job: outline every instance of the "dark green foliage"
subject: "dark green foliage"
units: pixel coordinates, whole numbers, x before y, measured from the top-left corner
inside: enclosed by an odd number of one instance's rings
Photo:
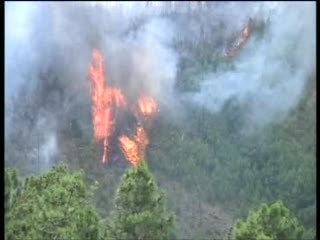
[[[115,202],[115,209],[107,226],[108,231],[111,238],[118,239],[167,239],[172,238],[174,223],[174,215],[165,210],[165,196],[163,192],[159,190],[146,164],[143,160],[137,167],[130,168],[124,175],[117,191]]]
[[[316,188],[316,144],[316,80],[315,75],[310,78],[303,98],[287,117],[277,124],[271,124],[264,129],[250,133],[242,131],[245,119],[246,106],[241,105],[234,99],[230,99],[218,113],[212,114],[205,109],[190,105],[186,105],[186,118],[177,125],[172,124],[163,113],[159,113],[155,118],[156,122],[148,135],[150,143],[147,149],[148,162],[153,173],[166,179],[167,188],[173,192],[169,203],[180,207],[175,213],[189,211],[181,206],[181,198],[172,186],[174,182],[179,183],[187,192],[185,202],[192,202],[188,196],[196,196],[201,203],[205,202],[212,206],[219,205],[223,210],[234,217],[244,217],[250,208],[264,202],[272,202],[281,199],[297,218],[307,228],[306,239],[315,238]],[[157,189],[152,179],[150,189],[144,184],[152,178],[143,166],[128,171],[124,177],[117,196],[117,208],[111,220],[103,220],[100,226],[91,209],[81,177],[65,174],[57,170],[38,177],[28,178],[22,189],[13,170],[5,172],[5,204],[6,236],[39,238],[45,236],[71,239],[90,235],[94,240],[99,226],[102,237],[125,238],[137,234],[142,238],[152,235],[152,240],[157,236],[165,238],[172,235],[153,232],[152,227],[159,226],[160,219],[170,219],[170,214],[162,213],[163,196]],[[58,134],[59,154],[58,158],[66,162],[74,170],[84,169],[86,173],[85,179],[87,183],[99,182],[100,190],[95,196],[94,203],[101,215],[107,218],[113,207],[113,200],[119,180],[127,165],[117,144],[118,129],[115,129],[110,151],[110,163],[101,166],[102,143],[93,143],[90,96],[82,96],[84,103],[73,107],[68,113],[61,113],[56,117],[59,121]],[[6,140],[5,162],[6,166],[20,166],[22,176],[38,172],[36,161],[28,155],[36,150],[39,132],[34,126],[38,117],[37,111],[44,101],[44,109],[49,108],[59,109],[64,87],[56,86],[56,79],[52,76],[43,78],[45,84],[33,94],[19,94],[12,109],[13,117],[10,121],[17,126]],[[176,90],[181,92],[198,91],[208,72],[233,70],[243,51],[239,51],[239,56],[228,60],[223,56],[224,32],[225,25],[213,26],[205,32],[212,32],[206,37],[196,35],[194,42],[185,41],[178,36],[173,47],[180,53],[176,81]],[[253,44],[266,36],[269,30],[268,21],[255,23],[248,43]],[[186,221],[182,218],[178,220],[194,233],[195,238],[213,238],[212,234],[206,234],[201,225],[195,226],[193,220]],[[77,186],[79,193],[76,198],[68,192],[72,186]],[[154,208],[150,207],[158,196],[161,203]],[[289,53],[296,46],[289,43],[287,49]],[[212,41],[212,36],[218,37],[218,41]],[[67,209],[76,209],[70,215]],[[193,18],[197,22],[201,13]],[[144,228],[147,224],[151,226],[148,231]],[[93,225],[92,231],[88,228],[89,224]],[[121,131],[125,127],[119,124]],[[260,237],[267,237],[264,232]],[[62,181],[66,182],[62,187]]]
[[[315,94],[315,77],[312,76],[306,89],[305,94],[297,108],[292,111],[289,116],[282,121],[251,133],[247,133],[242,130],[244,117],[242,106],[238,106],[235,101],[230,101],[221,112],[214,114],[188,106],[189,114],[186,118],[189,131],[176,127],[162,119],[157,124],[148,151],[148,157],[152,169],[167,175],[171,179],[182,183],[189,191],[199,195],[201,199],[205,199],[212,204],[223,204],[224,208],[237,217],[244,216],[251,207],[263,202],[273,202],[280,198],[295,215],[300,222],[304,224],[310,233],[315,228],[316,172],[315,142],[316,137]]]
[[[180,58],[177,75],[176,86],[179,91],[184,92],[195,91],[199,91],[201,82],[205,79],[206,74],[214,71],[221,70],[230,70],[234,68],[232,61],[229,60],[224,57],[221,52],[214,49],[212,49],[211,43],[203,44],[191,45],[184,43],[180,43],[177,48],[180,49],[181,47],[181,51],[185,51],[190,52],[188,57]]]
[[[26,178],[20,195],[11,207],[10,211],[7,215],[5,229],[5,239],[9,240],[14,239],[98,239],[98,225],[99,217],[90,203],[91,191],[88,191],[83,181],[83,172],[70,173],[65,165],[60,165],[55,167],[51,170],[39,176],[31,176]]]
[[[5,217],[9,213],[11,209],[15,204],[20,195],[21,189],[21,184],[18,179],[17,175],[17,171],[14,169],[6,169],[5,172]]]
[[[232,233],[232,239],[239,240],[264,239],[267,240],[280,240],[287,239],[298,240],[302,239],[304,233],[304,229],[295,218],[290,215],[289,210],[285,207],[281,201],[279,201],[269,206],[263,202],[257,211],[251,211],[245,222],[242,220],[237,220],[234,226]]]
[[[101,163],[101,153],[102,149],[100,145],[95,143],[92,141],[88,141],[82,138],[74,138],[72,139],[65,139],[59,147],[62,156],[64,161],[69,163],[70,168],[77,170],[82,169],[86,169],[85,179],[88,184],[93,184],[97,181],[99,184],[99,188],[100,190],[95,193],[93,200],[97,209],[102,217],[107,217],[110,213],[113,207],[113,200],[120,178],[124,171],[124,167],[127,163],[123,160],[118,161],[116,164],[123,164],[119,166],[112,163],[104,164]]]

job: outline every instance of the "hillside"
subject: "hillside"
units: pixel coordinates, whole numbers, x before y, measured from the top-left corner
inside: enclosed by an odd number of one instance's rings
[[[42,3],[33,9],[33,5],[7,5],[6,62],[6,77],[5,116],[5,167],[17,168],[21,181],[36,174],[37,183],[29,191],[38,191],[44,174],[60,163],[66,163],[72,172],[83,170],[84,184],[76,179],[69,184],[80,184],[85,192],[84,183],[98,187],[88,206],[95,214],[95,234],[100,231],[100,221],[104,224],[104,238],[118,226],[121,231],[127,227],[120,210],[115,208],[116,197],[121,195],[124,212],[129,212],[126,203],[132,203],[136,192],[126,186],[134,179],[141,181],[140,187],[151,196],[147,210],[139,217],[133,213],[129,220],[136,223],[148,218],[157,223],[156,210],[165,220],[170,214],[154,205],[165,206],[176,216],[176,228],[174,234],[178,239],[225,239],[234,226],[242,234],[246,225],[234,225],[238,218],[244,219],[251,211],[261,205],[265,215],[268,204],[282,202],[271,206],[290,212],[306,230],[305,239],[314,239],[316,226],[316,111],[315,12],[313,3],[253,3],[179,2],[120,4],[78,3]],[[147,164],[142,173],[133,171],[144,159]],[[50,195],[68,191],[53,185]],[[139,176],[154,176],[155,182],[146,183]],[[167,197],[155,200],[151,193],[160,194],[162,189]],[[128,182],[120,180],[127,172],[131,177]],[[20,226],[20,222],[11,217],[10,224]],[[128,192],[117,193],[121,183]],[[8,202],[16,192],[10,189],[8,196]],[[16,187],[15,180],[10,180],[7,186]],[[70,223],[74,232],[77,224]],[[32,196],[33,192],[25,192],[26,196]],[[260,212],[252,217],[258,220]],[[76,198],[77,207],[82,202]],[[173,222],[167,219],[169,228]],[[66,171],[65,179],[71,178]],[[19,214],[19,205],[14,214]]]

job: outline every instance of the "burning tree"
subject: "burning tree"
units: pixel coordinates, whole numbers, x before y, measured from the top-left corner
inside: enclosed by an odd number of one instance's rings
[[[235,56],[236,54],[243,46],[247,41],[250,36],[252,30],[253,24],[253,20],[250,18],[248,22],[242,30],[241,35],[236,41],[234,45],[230,50],[229,48],[225,54],[226,57],[230,58]]]
[[[111,127],[113,123],[111,104],[114,99],[118,106],[125,106],[125,100],[120,90],[118,89],[105,87],[105,82],[103,70],[103,61],[101,53],[97,50],[93,50],[92,56],[94,61],[90,64],[89,69],[90,77],[92,81],[92,91],[93,113],[94,135],[96,141],[103,140],[104,144],[104,151],[102,161],[104,164],[107,160],[108,138],[110,134]]]
[[[94,49],[92,53],[92,62],[89,66],[89,71],[92,87],[91,91],[93,104],[92,108],[94,131],[94,137],[97,142],[103,141],[103,152],[102,163],[106,163],[108,158],[109,138],[112,134],[112,127],[116,120],[113,115],[114,107],[120,107],[124,109],[127,109],[126,99],[122,91],[118,88],[106,86],[105,82],[105,78],[103,70],[103,60],[102,55],[98,50]],[[119,137],[119,141],[121,149],[128,161],[135,166],[136,166],[138,162],[144,158],[146,149],[149,142],[145,131],[142,125],[141,121],[156,113],[157,106],[154,100],[148,96],[143,94],[138,98],[136,106],[128,109],[133,109],[133,113],[137,120],[136,135],[132,141],[128,136],[123,135]]]

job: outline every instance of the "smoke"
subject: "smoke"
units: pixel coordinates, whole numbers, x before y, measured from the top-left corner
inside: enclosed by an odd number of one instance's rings
[[[255,16],[259,12],[259,17],[268,23],[266,31],[262,39],[252,35],[246,44],[234,61],[234,68],[231,70],[218,70],[207,75],[201,86],[201,91],[195,94],[188,95],[188,99],[205,107],[213,112],[219,112],[223,107],[227,100],[232,98],[237,99],[240,104],[246,104],[247,108],[247,125],[251,125],[262,126],[269,123],[283,119],[286,115],[298,102],[302,93],[308,77],[315,68],[315,4],[311,2],[301,3],[297,2],[291,3],[269,3],[252,3],[246,10],[250,9],[251,11],[241,11],[242,7],[240,3],[229,7],[237,7],[240,16],[239,19],[246,19],[250,16]],[[228,22],[237,21],[238,19],[229,19]]]
[[[314,68],[315,58],[315,5],[311,3],[234,3],[211,3],[197,15],[185,15],[188,11],[187,7],[182,8],[182,3],[176,3],[176,18],[164,16],[159,6],[149,6],[144,2],[135,3],[43,2],[9,2],[5,3],[5,99],[7,107],[13,97],[20,98],[24,97],[33,107],[31,126],[23,119],[19,121],[12,120],[6,115],[6,132],[13,129],[27,131],[26,137],[38,131],[44,131],[43,146],[39,147],[45,163],[57,153],[57,133],[64,121],[75,117],[79,122],[89,120],[80,116],[79,109],[87,109],[90,104],[90,86],[88,76],[88,66],[93,48],[99,49],[104,57],[104,65],[107,86],[121,87],[129,103],[135,103],[138,96],[144,93],[154,98],[166,116],[181,116],[184,110],[183,101],[191,102],[204,107],[213,112],[219,112],[230,98],[236,98],[240,104],[248,104],[248,121],[261,126],[282,118],[298,101],[309,73]],[[228,45],[228,40],[243,27],[249,17],[258,17],[269,22],[265,35],[261,38],[251,36],[239,55],[233,60],[234,68],[226,70],[220,68],[207,74],[202,82],[200,91],[187,94],[177,92],[175,84],[179,60],[187,51],[175,51],[172,45],[176,38],[195,43],[200,36],[207,36],[208,42],[217,50],[221,50]],[[224,30],[217,33],[211,30],[222,24]],[[38,122],[43,122],[50,127],[40,129]],[[196,3],[191,3],[193,9]]]
[[[37,6],[30,3],[20,3],[15,2],[11,3],[5,3],[5,74],[5,97],[6,103],[12,95],[14,95],[15,91],[21,84],[24,80],[24,78],[30,66],[34,60],[34,55],[29,46],[31,39],[32,17],[37,10]]]
[[[57,131],[71,119],[76,118],[80,122],[84,120],[79,117],[79,107],[85,110],[90,100],[90,83],[88,77],[88,66],[91,59],[92,48],[100,49],[104,57],[104,64],[107,85],[121,88],[127,97],[129,102],[134,103],[140,94],[147,94],[153,97],[161,104],[165,105],[172,101],[176,60],[175,54],[167,47],[174,32],[170,30],[172,24],[165,20],[157,17],[157,11],[149,12],[143,9],[144,3],[137,4],[125,3],[117,5],[82,3],[33,3],[29,2],[24,4],[16,3],[6,3],[6,73],[5,77],[6,93],[6,105],[11,104],[11,99],[15,96],[16,101],[11,110],[16,116],[12,118],[6,117],[6,132],[13,133],[28,141],[27,136],[36,136],[39,131],[43,133],[42,145],[37,148],[36,141],[26,150],[28,158],[35,159],[34,149],[38,149],[43,166],[50,166],[49,161],[58,152],[57,145]],[[32,109],[28,113],[30,120],[23,119],[23,114],[17,119],[17,114],[19,103],[25,97],[24,105],[30,104]],[[26,108],[21,111],[27,112]]]
[[[41,166],[41,171],[44,171],[49,169],[49,167],[53,165],[56,154],[57,145],[57,141],[56,137],[55,132],[51,132],[53,133],[49,133],[47,137],[45,138],[46,142],[40,147],[40,154],[42,162],[41,163],[40,168]]]
[[[34,130],[37,138],[37,148],[33,152],[37,154],[38,162],[38,167],[39,171],[44,171],[49,169],[55,162],[55,158],[58,153],[57,142],[57,134],[56,117],[50,112],[41,112],[38,117],[38,121]]]

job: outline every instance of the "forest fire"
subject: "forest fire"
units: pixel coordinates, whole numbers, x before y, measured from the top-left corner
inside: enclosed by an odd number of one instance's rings
[[[110,131],[114,120],[112,114],[111,104],[113,99],[117,107],[126,107],[126,102],[124,96],[120,89],[114,88],[109,88],[104,86],[105,82],[104,74],[103,69],[103,59],[101,54],[98,50],[94,49],[92,53],[93,60],[89,67],[89,74],[92,81],[92,90],[93,114],[94,136],[96,141],[104,140],[104,144],[102,162],[103,163],[107,162],[108,140],[109,135],[110,137]]]
[[[115,101],[117,107],[121,107],[124,108],[126,107],[126,103],[125,98],[120,89],[114,88],[112,89],[111,89],[114,101]]]
[[[114,106],[126,109],[127,105],[125,97],[120,89],[112,87],[105,86],[105,79],[103,69],[103,60],[102,55],[98,50],[94,49],[92,55],[93,60],[89,67],[89,73],[92,84],[92,95],[93,111],[94,139],[98,142],[103,140],[103,150],[102,163],[106,163],[108,160],[108,154],[109,144],[108,139],[111,134],[112,126],[115,121],[114,117],[112,114]],[[139,117],[135,109],[133,113],[138,122],[134,141],[123,134],[119,139],[121,149],[127,160],[135,166],[140,159],[144,158],[146,149],[149,142],[147,135],[138,118]],[[155,113],[156,109],[156,103],[151,97],[144,95],[138,99],[138,111],[144,116],[149,116]]]
[[[237,40],[233,47],[230,49],[225,53],[225,57],[234,57],[235,55],[246,42],[248,39],[251,33],[253,22],[254,21],[250,18],[248,22],[243,29],[241,35]]]
[[[121,148],[126,158],[129,162],[135,166],[136,166],[139,160],[138,150],[137,145],[134,141],[130,140],[128,137],[123,135],[124,136],[119,137],[119,141],[121,145]]]
[[[152,115],[156,110],[156,105],[155,101],[151,98],[147,96],[143,95],[138,100],[138,104],[140,112],[144,115]]]
[[[105,95],[104,84],[104,78],[102,66],[102,56],[97,50],[93,50],[92,57],[93,55],[93,63],[89,67],[89,71],[93,86],[92,90],[93,112],[94,135],[96,140],[100,140],[104,138],[108,123],[106,117],[108,114],[103,105]]]

